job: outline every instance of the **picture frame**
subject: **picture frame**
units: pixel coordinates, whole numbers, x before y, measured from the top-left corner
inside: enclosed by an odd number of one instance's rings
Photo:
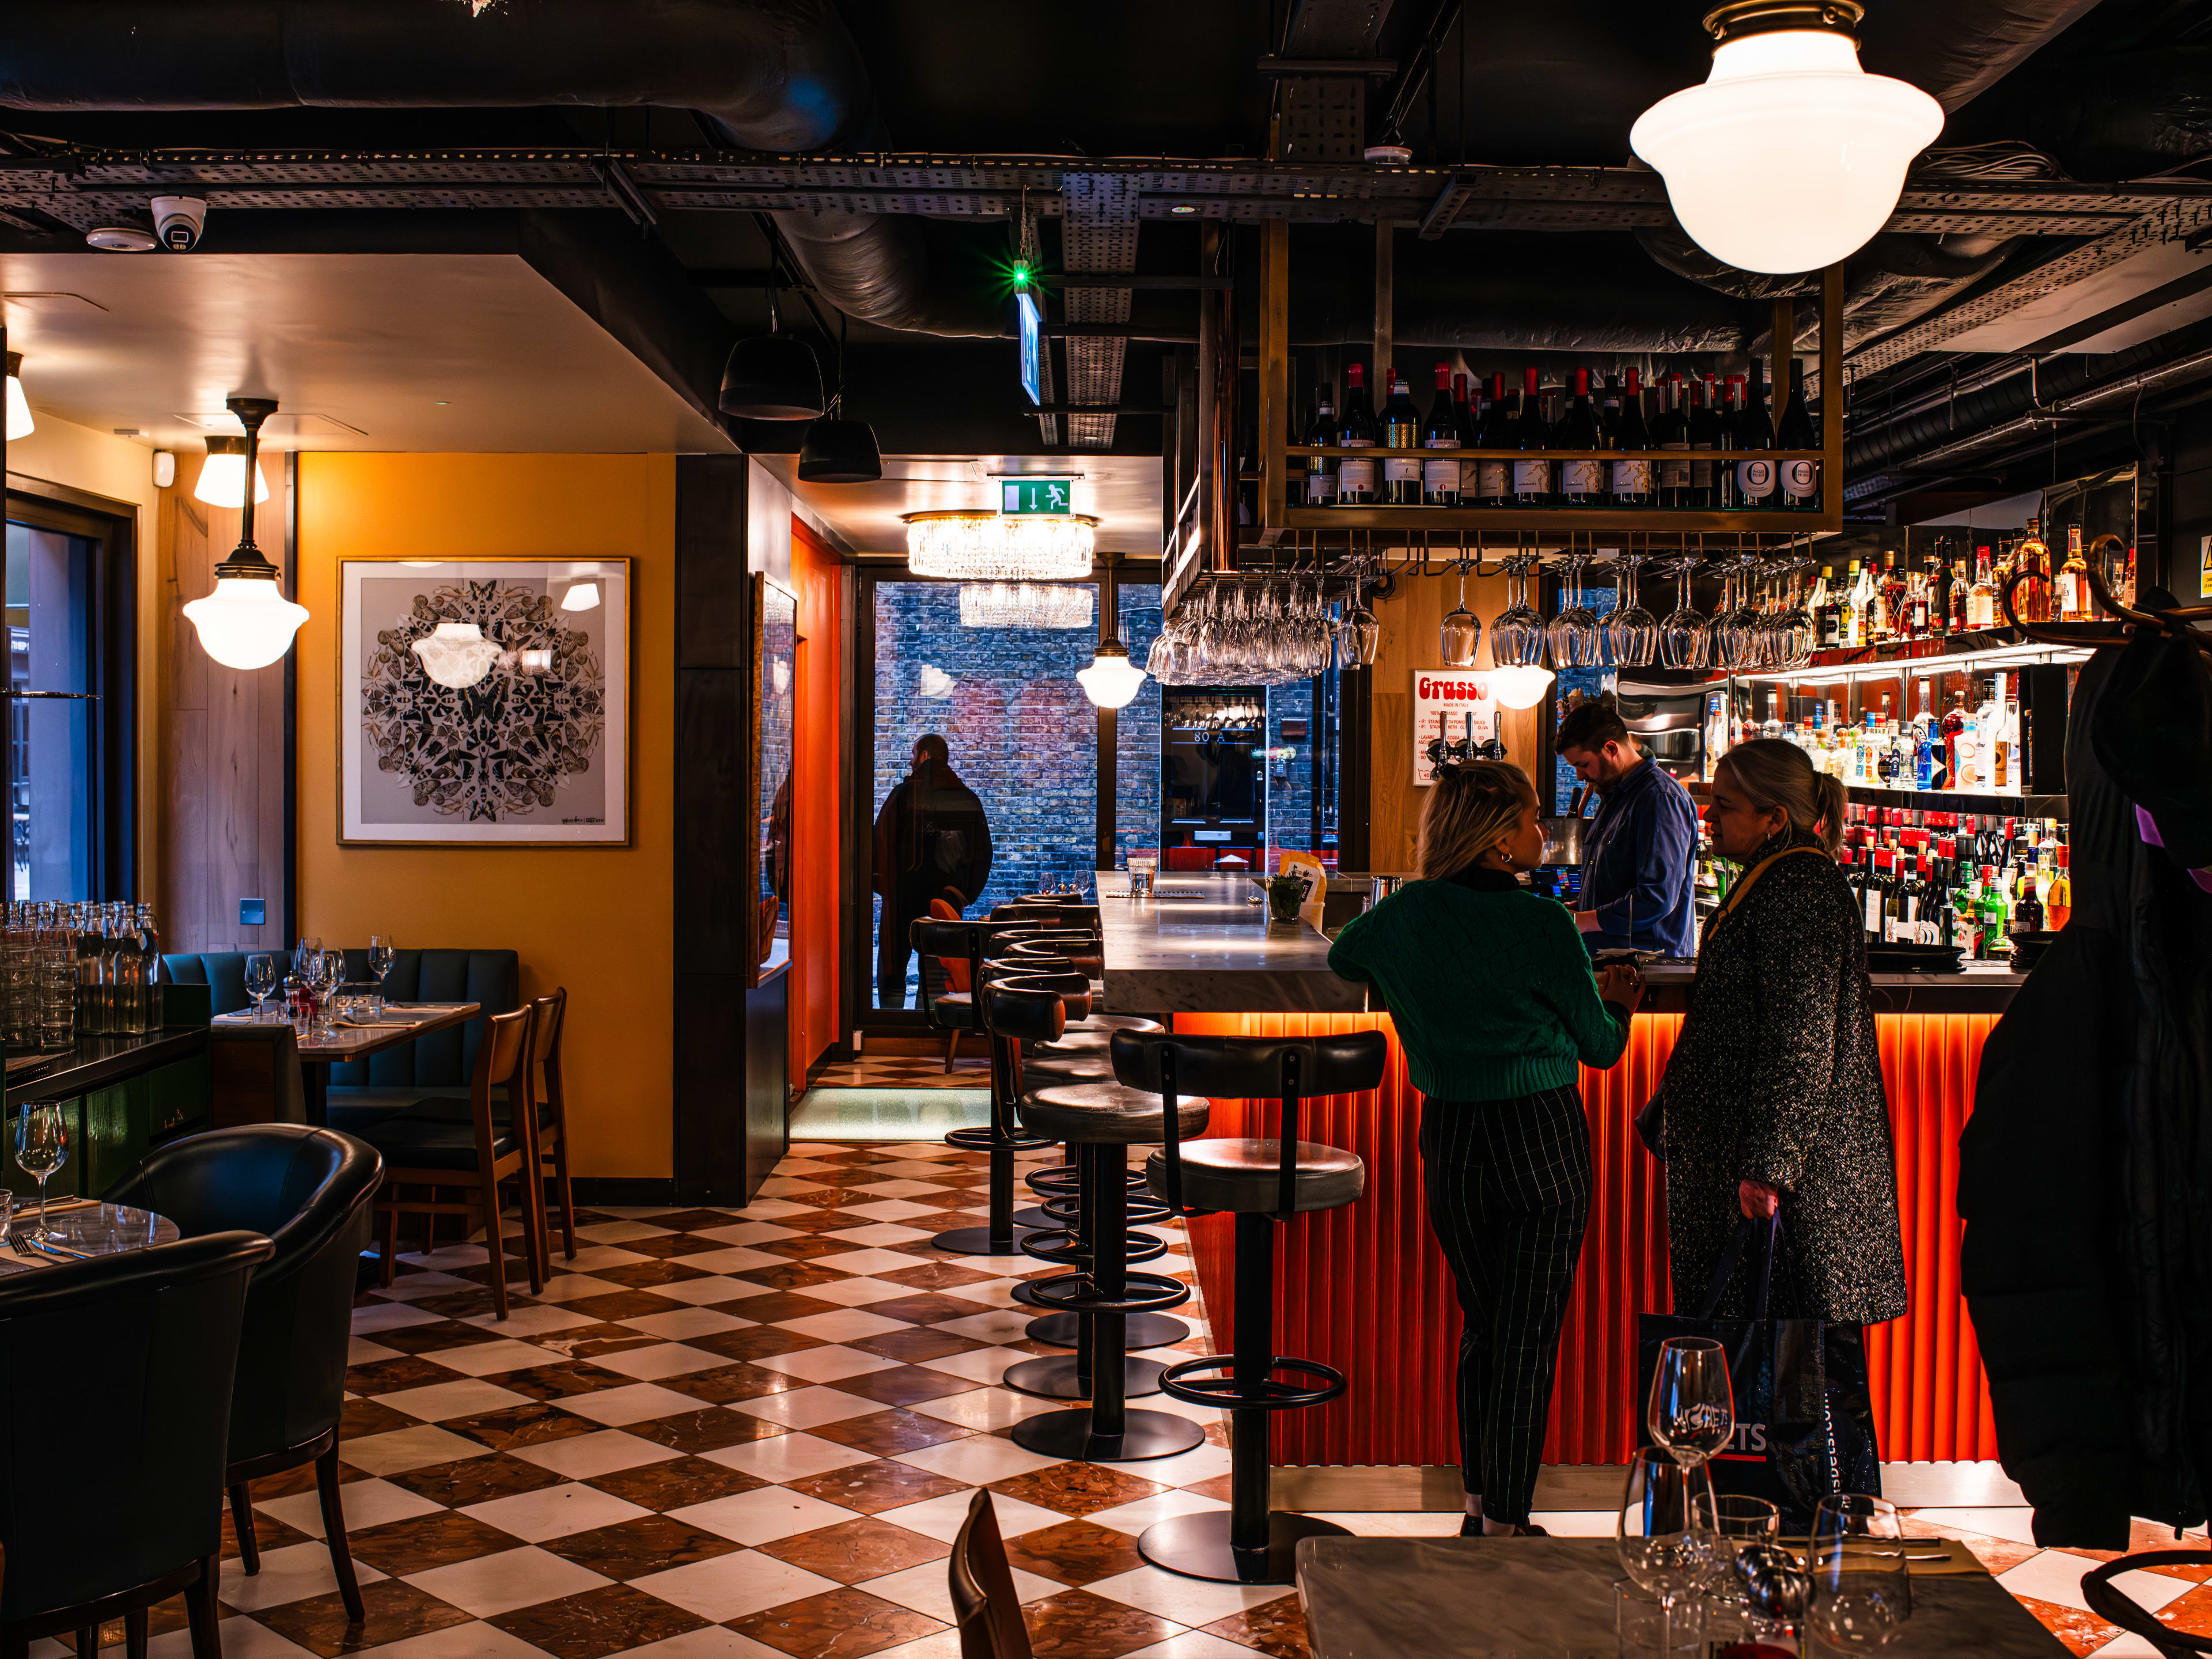
[[[752,944],[750,984],[756,988],[789,961],[791,791],[795,756],[796,668],[798,604],[796,596],[758,572],[750,576],[746,724],[746,798],[754,830],[747,838],[747,881]]]
[[[514,556],[458,559],[345,559],[339,561],[338,843],[343,846],[605,848],[634,845],[635,611],[633,562],[626,556],[552,560]]]

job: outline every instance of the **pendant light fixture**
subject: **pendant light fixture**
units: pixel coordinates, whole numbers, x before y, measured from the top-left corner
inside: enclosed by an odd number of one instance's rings
[[[767,292],[770,325],[769,335],[741,339],[729,355],[717,403],[722,413],[744,418],[776,421],[815,420],[824,414],[826,401],[819,364],[811,349],[803,341],[781,332],[777,302],[777,269],[773,264]]]
[[[216,568],[216,591],[183,607],[209,656],[226,666],[240,671],[263,668],[283,656],[309,613],[305,608],[285,599],[279,589],[279,571],[253,544],[254,499],[243,488],[246,474],[258,471],[258,435],[264,422],[279,407],[275,399],[233,396],[226,404],[246,428],[245,447],[240,474],[241,539],[229,558]]]
[[[9,350],[5,356],[5,406],[4,426],[5,439],[10,441],[30,435],[35,430],[35,422],[25,396],[21,378],[22,354]]]
[[[1629,134],[1632,151],[1663,175],[1671,206],[1684,231],[1709,253],[1741,270],[1774,274],[1809,272],[1840,261],[1868,243],[1894,211],[1910,163],[1942,130],[1944,112],[1935,99],[1905,82],[1863,71],[1855,31],[1863,11],[1855,0],[1731,0],[1703,19],[1716,42],[1707,82],[1669,95],[1642,114]]]
[[[247,465],[248,439],[220,435],[205,439],[207,454],[192,493],[197,499],[211,506],[235,509],[243,506]],[[270,493],[257,458],[252,465],[256,502],[267,501]]]
[[[1135,666],[1118,634],[1098,643],[1091,665],[1078,672],[1075,677],[1090,702],[1098,708],[1119,709],[1133,701],[1147,677],[1146,671]]]
[[[1095,619],[1094,590],[1087,584],[998,583],[964,583],[958,591],[962,627],[975,629],[1065,629],[1092,626]]]
[[[1079,580],[1091,573],[1097,520],[1083,515],[1006,516],[988,510],[925,511],[907,515],[908,566],[912,574],[966,581]]]
[[[807,427],[797,465],[797,477],[803,482],[846,483],[878,482],[883,477],[882,457],[872,429],[866,423],[845,417],[845,349],[848,318],[840,313],[836,362],[838,389],[827,414]]]

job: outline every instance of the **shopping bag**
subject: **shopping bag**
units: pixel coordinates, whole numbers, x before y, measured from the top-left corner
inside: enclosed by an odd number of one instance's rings
[[[1721,1255],[1702,1306],[1693,1317],[1648,1313],[1638,1316],[1638,1409],[1649,1401],[1660,1348],[1669,1337],[1698,1336],[1718,1340],[1728,1352],[1736,1425],[1732,1441],[1708,1464],[1716,1492],[1761,1498],[1778,1505],[1784,1533],[1805,1534],[1820,1497],[1845,1492],[1879,1495],[1880,1474],[1861,1329],[1814,1320],[1772,1320],[1766,1317],[1779,1216],[1765,1228],[1756,1261],[1756,1284],[1748,1319],[1719,1320],[1711,1316],[1756,1232],[1757,1224],[1745,1218]],[[1648,1421],[1638,1423],[1638,1443],[1651,1444]]]

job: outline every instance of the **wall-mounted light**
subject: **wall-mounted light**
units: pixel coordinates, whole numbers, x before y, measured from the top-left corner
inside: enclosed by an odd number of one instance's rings
[[[11,441],[31,434],[35,428],[35,423],[24,393],[21,376],[22,356],[20,352],[9,351],[5,356],[5,405],[4,430],[6,439]]]
[[[601,602],[599,584],[594,580],[580,580],[572,584],[564,593],[560,608],[567,612],[580,612],[597,608]]]
[[[234,509],[243,506],[251,439],[211,435],[205,440],[207,455],[192,492],[196,499],[212,506]],[[270,493],[256,454],[252,462],[255,501],[267,501]]]
[[[258,472],[258,438],[262,424],[279,406],[275,399],[233,397],[226,404],[246,428],[245,447],[239,472],[241,528],[240,542],[229,558],[216,568],[216,591],[183,607],[209,656],[227,666],[241,671],[262,668],[282,657],[309,614],[306,608],[284,599],[278,586],[279,571],[253,544],[254,503],[243,487],[247,471]]]

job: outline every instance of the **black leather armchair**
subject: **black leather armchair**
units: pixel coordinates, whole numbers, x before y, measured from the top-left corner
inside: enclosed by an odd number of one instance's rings
[[[32,1639],[78,1632],[121,1616],[133,1651],[144,1651],[147,1608],[181,1590],[187,1601],[194,1659],[219,1659],[216,1606],[221,1511],[209,1498],[223,1475],[232,1390],[250,1274],[273,1251],[268,1238],[231,1230],[142,1250],[0,1277],[0,1542],[9,1569],[0,1595],[0,1656],[19,1659]]]
[[[332,1566],[349,1617],[356,1622],[365,1616],[340,1505],[337,1436],[358,1261],[374,1231],[372,1201],[382,1172],[378,1153],[350,1135],[293,1124],[258,1124],[191,1135],[158,1147],[105,1197],[167,1215],[187,1238],[239,1227],[265,1233],[274,1254],[254,1274],[248,1293],[229,1420],[227,1487],[245,1572],[260,1570],[247,1482],[313,1461]]]

